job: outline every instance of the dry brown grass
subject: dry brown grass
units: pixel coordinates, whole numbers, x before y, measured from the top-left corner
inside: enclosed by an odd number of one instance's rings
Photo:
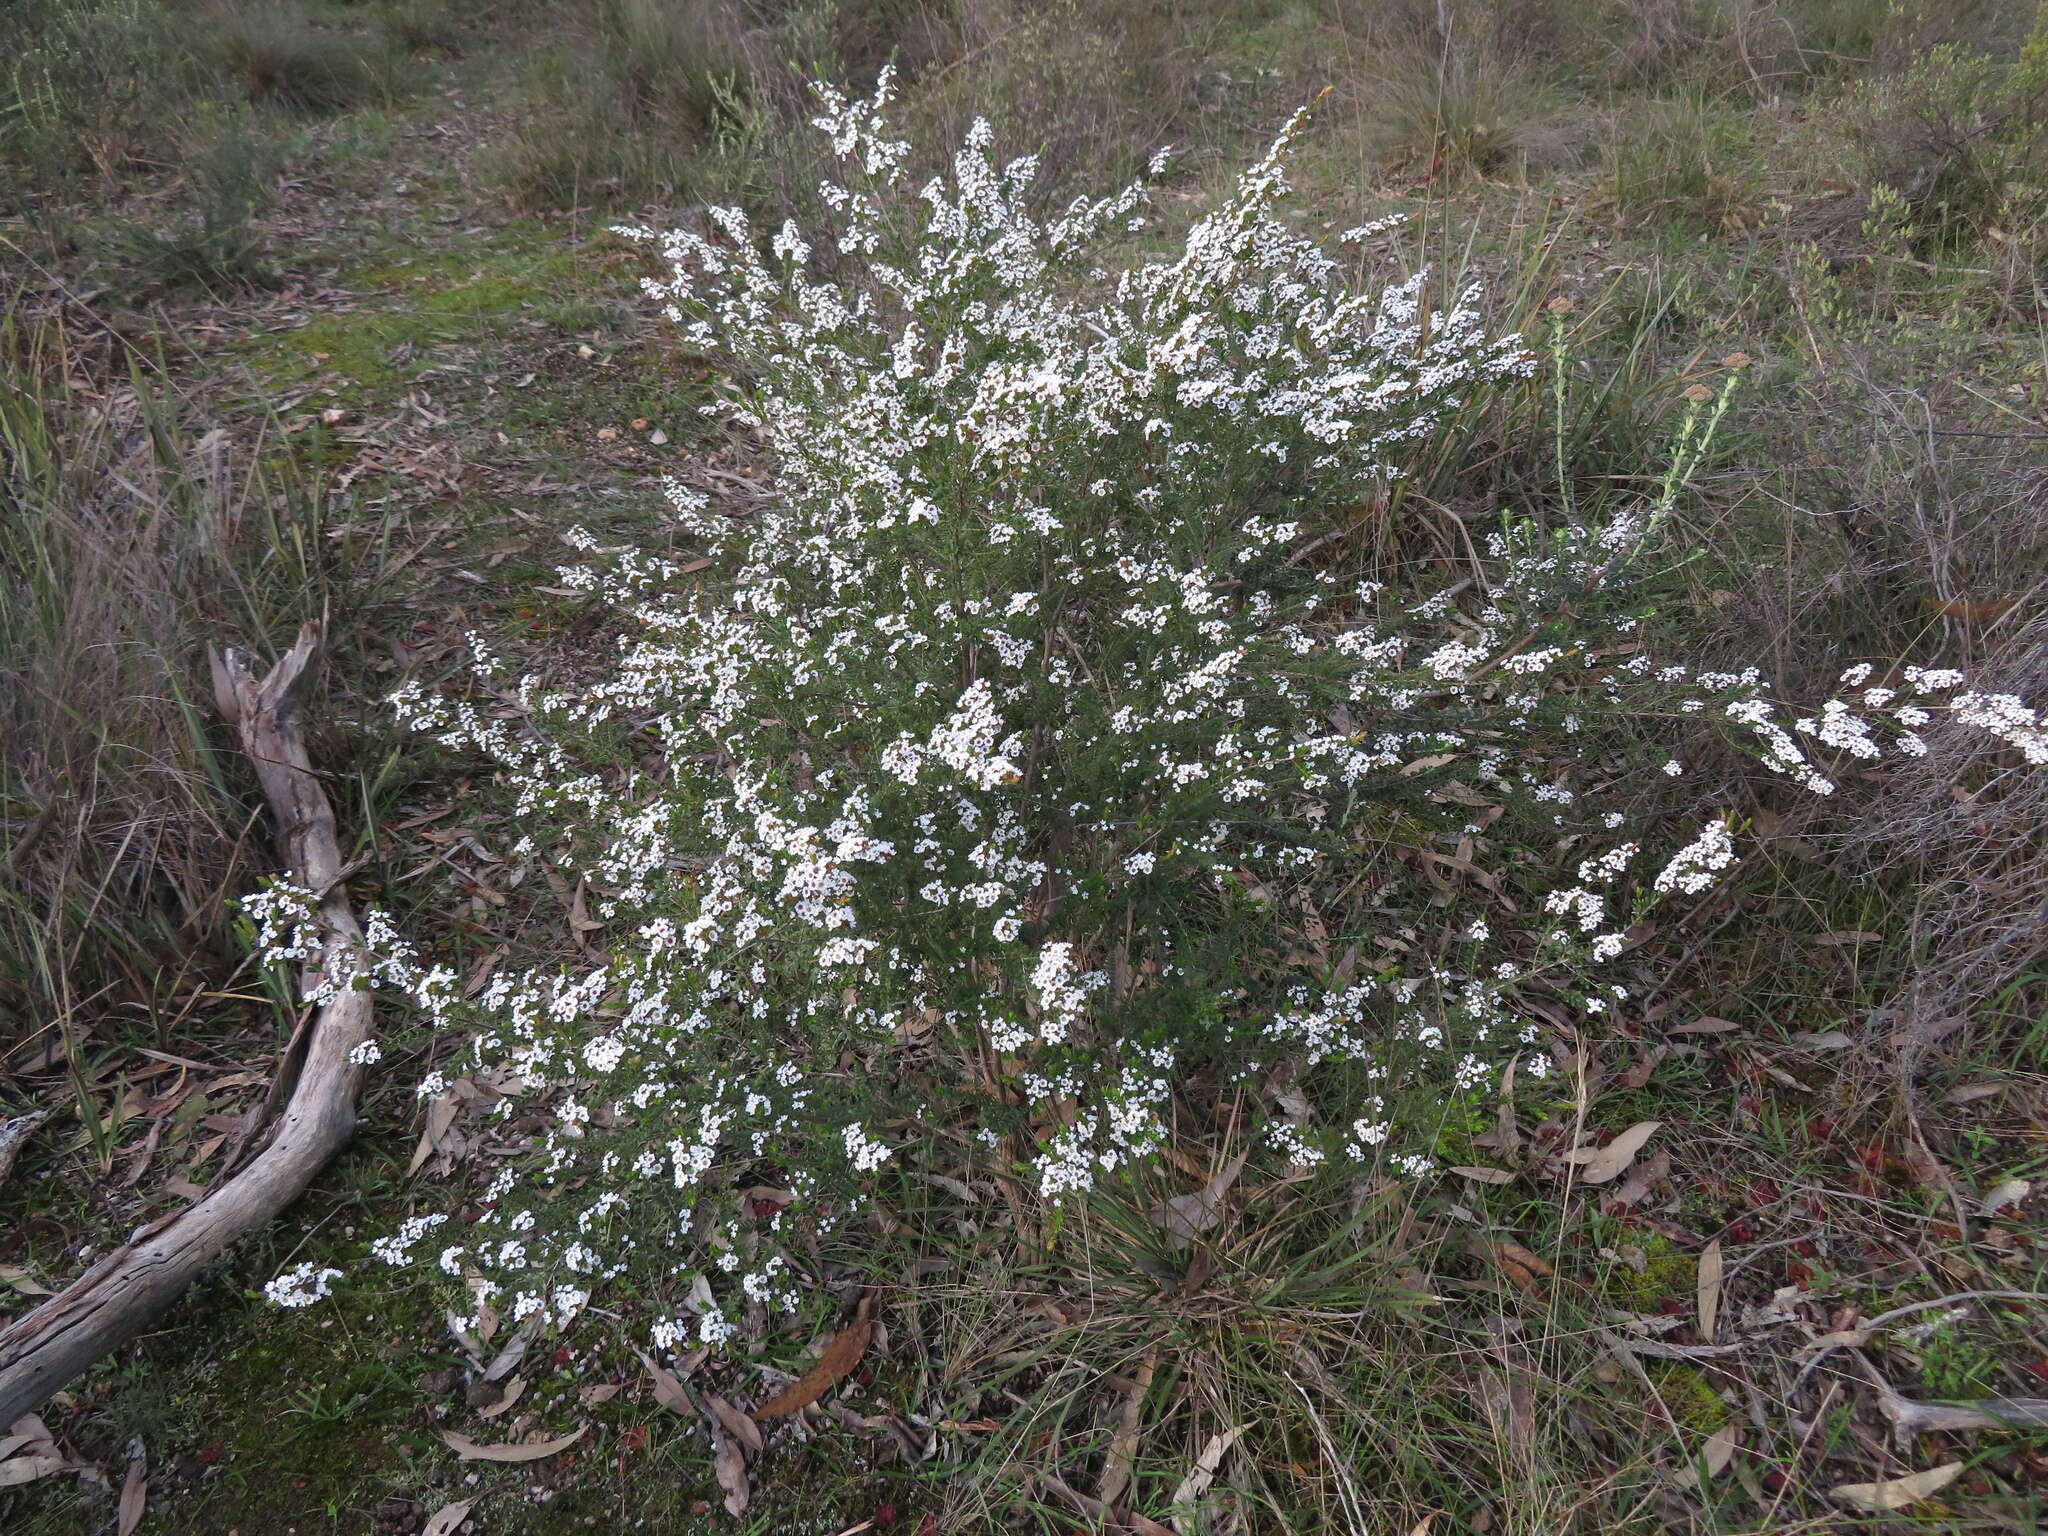
[[[98,1048],[95,1038],[140,1031],[159,1048],[238,954],[224,895],[250,882],[252,817],[213,739],[204,647],[226,635],[261,641],[284,619],[324,604],[318,490],[290,473],[255,467],[224,431],[193,433],[138,363],[122,387],[90,388],[72,336],[52,327],[0,331],[0,721],[7,749],[0,761],[0,1051]]]

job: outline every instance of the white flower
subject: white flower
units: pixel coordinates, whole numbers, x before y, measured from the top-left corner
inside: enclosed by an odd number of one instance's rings
[[[301,1308],[309,1306],[329,1295],[333,1282],[341,1277],[342,1271],[337,1268],[319,1268],[311,1263],[303,1263],[267,1282],[264,1288],[266,1298],[274,1305],[289,1308]]]
[[[1713,822],[1705,825],[1694,842],[1674,855],[1654,881],[1654,888],[1660,892],[1678,891],[1695,895],[1711,886],[1719,873],[1738,862],[1732,836],[1725,822]]]
[[[878,1168],[893,1155],[893,1149],[869,1138],[864,1128],[857,1123],[844,1126],[842,1134],[846,1156],[858,1172],[870,1172]]]

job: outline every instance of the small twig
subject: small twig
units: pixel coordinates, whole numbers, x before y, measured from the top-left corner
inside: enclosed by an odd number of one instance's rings
[[[1788,1393],[1795,1393],[1829,1355],[1838,1350],[1859,1348],[1870,1341],[1871,1336],[1891,1323],[1921,1312],[1974,1300],[2012,1300],[2048,1304],[2048,1294],[2005,1290],[1973,1290],[1953,1294],[1892,1309],[1853,1328],[1822,1336],[1807,1345],[1815,1352],[1801,1366]]]
[[[1902,1318],[1924,1311],[1974,1300],[2010,1300],[2048,1304],[2048,1293],[1995,1289],[1984,1289],[1957,1293],[1892,1309],[1858,1325],[1857,1332],[1874,1331]]]
[[[1742,1353],[1748,1346],[1742,1343],[1719,1345],[1682,1345],[1653,1340],[1628,1338],[1602,1330],[1617,1349],[1654,1358],[1689,1361],[1730,1357]]]

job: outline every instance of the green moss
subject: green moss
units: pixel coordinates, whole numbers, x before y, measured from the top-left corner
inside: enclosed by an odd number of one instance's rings
[[[1664,1406],[1677,1426],[1703,1435],[1710,1434],[1724,1426],[1731,1416],[1728,1406],[1718,1395],[1698,1368],[1681,1362],[1652,1360],[1645,1363],[1646,1372]]]
[[[594,264],[585,264],[566,244],[521,228],[502,233],[502,243],[463,247],[424,258],[369,266],[343,274],[343,284],[357,291],[372,290],[386,297],[382,306],[320,315],[299,330],[261,338],[252,346],[252,361],[258,373],[272,384],[302,383],[333,374],[352,382],[367,396],[397,389],[435,363],[428,353],[443,344],[481,341],[501,335],[523,318],[555,327],[588,314],[591,302],[577,285],[613,280]]]
[[[1601,1288],[1615,1303],[1643,1312],[1670,1298],[1690,1298],[1697,1290],[1697,1260],[1668,1239],[1652,1234],[1636,1235],[1633,1244],[1644,1256],[1642,1269],[1629,1262],[1614,1263],[1602,1277]]]
[[[280,337],[266,338],[254,360],[259,371],[276,383],[295,382],[326,374],[340,375],[369,390],[387,388],[411,378],[425,361],[403,356],[404,343],[435,339],[434,328],[417,317],[388,314],[322,315],[300,329]]]

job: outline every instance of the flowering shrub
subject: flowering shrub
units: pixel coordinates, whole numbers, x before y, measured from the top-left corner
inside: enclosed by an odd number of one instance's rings
[[[1914,672],[1799,716],[1776,703],[1757,674],[1704,675],[1649,659],[1627,601],[1720,407],[1696,402],[1661,491],[1615,525],[1550,531],[1504,519],[1484,582],[1395,590],[1350,568],[1326,511],[1371,496],[1460,401],[1534,366],[1519,339],[1488,335],[1475,293],[1429,311],[1423,276],[1361,289],[1275,213],[1296,121],[1173,257],[1106,271],[1110,249],[1142,223],[1142,187],[1034,218],[1029,159],[998,166],[978,124],[946,177],[914,189],[881,120],[887,77],[871,102],[825,93],[819,120],[847,174],[824,192],[837,226],[759,239],[737,211],[714,212],[715,233],[654,235],[670,274],[649,287],[687,337],[730,362],[733,410],[775,462],[773,506],[739,518],[672,484],[674,511],[731,574],[715,591],[631,551],[567,573],[631,620],[614,672],[584,690],[511,684],[509,712],[405,688],[396,703],[412,727],[496,759],[533,830],[518,852],[586,883],[615,941],[601,964],[497,976],[473,998],[377,919],[363,967],[443,1026],[472,1030],[471,1070],[546,1124],[530,1162],[503,1168],[466,1226],[419,1214],[375,1246],[385,1260],[430,1259],[518,1317],[573,1314],[597,1284],[633,1270],[663,1296],[653,1342],[722,1341],[745,1304],[796,1305],[811,1236],[841,1221],[909,1143],[943,1133],[1052,1205],[1112,1181],[1163,1143],[1184,1081],[1300,1083],[1260,1130],[1276,1160],[1430,1171],[1439,1112],[1482,1096],[1510,1058],[1544,1071],[1549,1017],[1611,1009],[1627,990],[1610,969],[1648,906],[1696,897],[1737,860],[1733,826],[1716,818],[1653,857],[1586,793],[1596,750],[1663,716],[1711,715],[1772,770],[1825,795],[1833,761],[1917,750],[1937,713],[1998,733],[2038,763],[2048,738],[2019,702],[1960,694],[1954,675]],[[283,891],[263,904],[269,938],[290,952],[300,903]],[[328,1278],[309,1270],[279,1282],[280,1299],[313,1298]],[[836,281],[819,278],[818,240],[836,247]]]

